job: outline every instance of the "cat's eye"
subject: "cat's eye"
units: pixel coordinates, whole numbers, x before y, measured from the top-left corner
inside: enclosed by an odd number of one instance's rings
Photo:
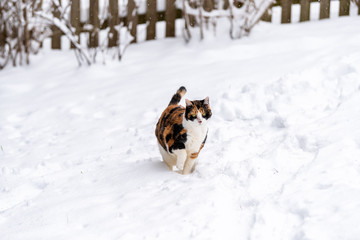
[[[202,116],[206,116],[206,113],[203,113]]]
[[[196,117],[196,114],[192,114],[192,117]]]

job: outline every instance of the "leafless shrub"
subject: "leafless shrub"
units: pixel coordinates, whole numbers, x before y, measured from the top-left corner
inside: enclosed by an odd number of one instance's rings
[[[60,0],[50,0],[46,1],[38,0],[0,0],[0,69],[4,68],[8,63],[12,62],[13,66],[29,64],[31,54],[36,54],[42,46],[43,40],[51,36],[55,30],[60,30],[62,34],[71,42],[74,48],[75,55],[79,65],[85,64],[89,65],[96,61],[99,52],[103,57],[103,62],[105,62],[105,56],[112,49],[112,55],[116,55],[117,59],[121,60],[126,48],[130,43],[132,39],[129,33],[130,29],[121,23],[114,25],[111,29],[109,28],[102,30],[107,37],[100,42],[96,47],[90,46],[90,36],[88,36],[87,46],[79,44],[79,34],[70,22],[70,12],[72,1],[69,1],[67,5],[62,6]],[[100,33],[100,27],[109,16],[109,11],[106,9],[99,14],[99,25],[93,27],[92,32],[96,33]],[[118,37],[115,47],[109,48],[109,38],[116,34],[120,35],[120,33],[124,33],[124,38]]]
[[[190,39],[192,34],[190,29],[195,27],[199,29],[200,39],[204,39],[204,28],[208,29],[210,24],[215,30],[217,24],[217,20],[220,18],[228,18],[230,22],[230,27],[229,32],[231,38],[236,39],[248,34],[252,29],[260,20],[262,16],[269,8],[273,2],[273,0],[237,0],[233,1],[225,0],[183,0],[183,11],[185,22],[185,28],[184,35],[186,42]]]
[[[13,66],[21,65],[25,63],[29,64],[30,60],[29,57],[31,53],[37,53],[44,39],[48,37],[51,33],[47,25],[42,23],[42,22],[35,13],[37,11],[41,8],[41,0],[2,0],[0,3],[0,70],[9,62],[12,62]]]

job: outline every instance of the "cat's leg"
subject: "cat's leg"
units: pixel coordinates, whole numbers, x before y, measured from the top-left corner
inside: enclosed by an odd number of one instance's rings
[[[173,152],[176,157],[176,166],[180,171],[183,170],[185,162],[186,162],[187,154],[186,150],[184,149],[177,149],[179,150],[174,150]]]
[[[173,171],[173,167],[176,163],[176,159],[172,156],[166,151],[162,148],[162,146],[158,144],[160,152],[162,156],[163,161],[168,167],[171,171]]]
[[[193,166],[191,170],[191,173],[193,173],[196,167],[197,163],[197,161],[195,161],[195,164],[194,162]]]
[[[169,155],[164,158],[163,159],[164,162],[168,167],[172,172],[174,170],[175,160]]]
[[[194,171],[198,161],[197,160],[198,156],[200,152],[204,146],[204,142],[203,142],[198,152],[194,152],[190,154],[189,167],[191,166],[189,174],[190,173],[192,173]]]
[[[185,163],[183,170],[183,175],[189,174],[194,171],[194,170],[196,163],[197,153],[196,156],[193,154],[192,154],[188,156]]]
[[[183,175],[184,174],[188,174],[193,172],[194,171],[197,164],[197,158],[199,154],[201,149],[197,152],[191,153],[188,158],[185,164],[184,171]]]
[[[169,154],[167,152],[165,157],[163,157],[164,163],[168,166],[171,171],[175,170],[174,169],[175,164],[176,166],[176,159],[172,156]]]

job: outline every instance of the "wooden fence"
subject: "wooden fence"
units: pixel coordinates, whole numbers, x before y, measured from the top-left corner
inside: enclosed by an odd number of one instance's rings
[[[135,0],[128,0],[127,9],[127,13],[133,13],[123,17],[119,16],[118,0],[108,0],[108,6],[109,12],[108,17],[100,26],[99,13],[99,0],[89,0],[90,5],[89,10],[89,18],[87,23],[93,26],[90,30],[84,27],[85,23],[80,21],[80,8],[80,0],[72,0],[70,15],[70,20],[71,24],[76,30],[76,34],[80,35],[81,32],[89,32],[89,47],[97,47],[99,44],[99,38],[97,29],[104,29],[109,27],[110,35],[108,45],[109,47],[116,46],[118,41],[119,36],[118,32],[114,27],[122,22],[124,26],[128,26],[131,34],[134,38],[133,42],[137,42],[137,25],[147,23],[146,32],[146,40],[152,40],[156,38],[156,22],[161,21],[165,21],[166,30],[165,37],[175,37],[175,20],[182,17],[182,10],[175,7],[175,0],[166,0],[166,6],[165,11],[157,12],[157,0],[147,0],[146,14],[138,14],[136,10]],[[291,23],[291,8],[292,4],[300,4],[300,21],[310,21],[310,2],[320,2],[320,8],[319,19],[325,19],[330,17],[330,0],[276,0],[272,7],[277,6],[281,6],[281,23]],[[51,49],[61,49],[61,31],[54,29],[51,41]],[[339,12],[339,16],[344,16],[349,15],[350,4],[350,0],[339,0],[340,5]],[[271,13],[267,12],[263,16],[261,20],[271,22],[272,20]],[[208,11],[212,9],[205,9],[205,6],[214,6],[213,0],[204,0],[204,9]],[[360,6],[358,6],[358,15],[360,15]],[[55,17],[60,13],[53,12]]]
[[[311,2],[320,2],[320,6],[319,19],[323,19],[330,18],[330,0],[277,0],[274,6],[281,6],[282,11],[281,12],[281,23],[291,23],[291,12],[292,4],[300,4],[300,22],[309,21],[310,19],[310,10]],[[350,0],[339,0],[340,7],[339,10],[339,16],[348,16],[350,12]],[[262,19],[266,21],[271,21],[271,16],[265,15]],[[358,15],[360,15],[360,6],[358,6]]]

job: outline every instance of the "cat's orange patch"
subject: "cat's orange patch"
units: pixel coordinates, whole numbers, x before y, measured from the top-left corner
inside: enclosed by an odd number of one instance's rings
[[[170,105],[165,109],[160,118],[157,124],[155,132],[157,138],[159,143],[164,149],[169,150],[173,146],[176,141],[181,135],[186,134],[186,130],[182,128],[183,115],[185,111],[185,108],[179,105]],[[181,129],[176,129],[176,126],[181,126]]]

